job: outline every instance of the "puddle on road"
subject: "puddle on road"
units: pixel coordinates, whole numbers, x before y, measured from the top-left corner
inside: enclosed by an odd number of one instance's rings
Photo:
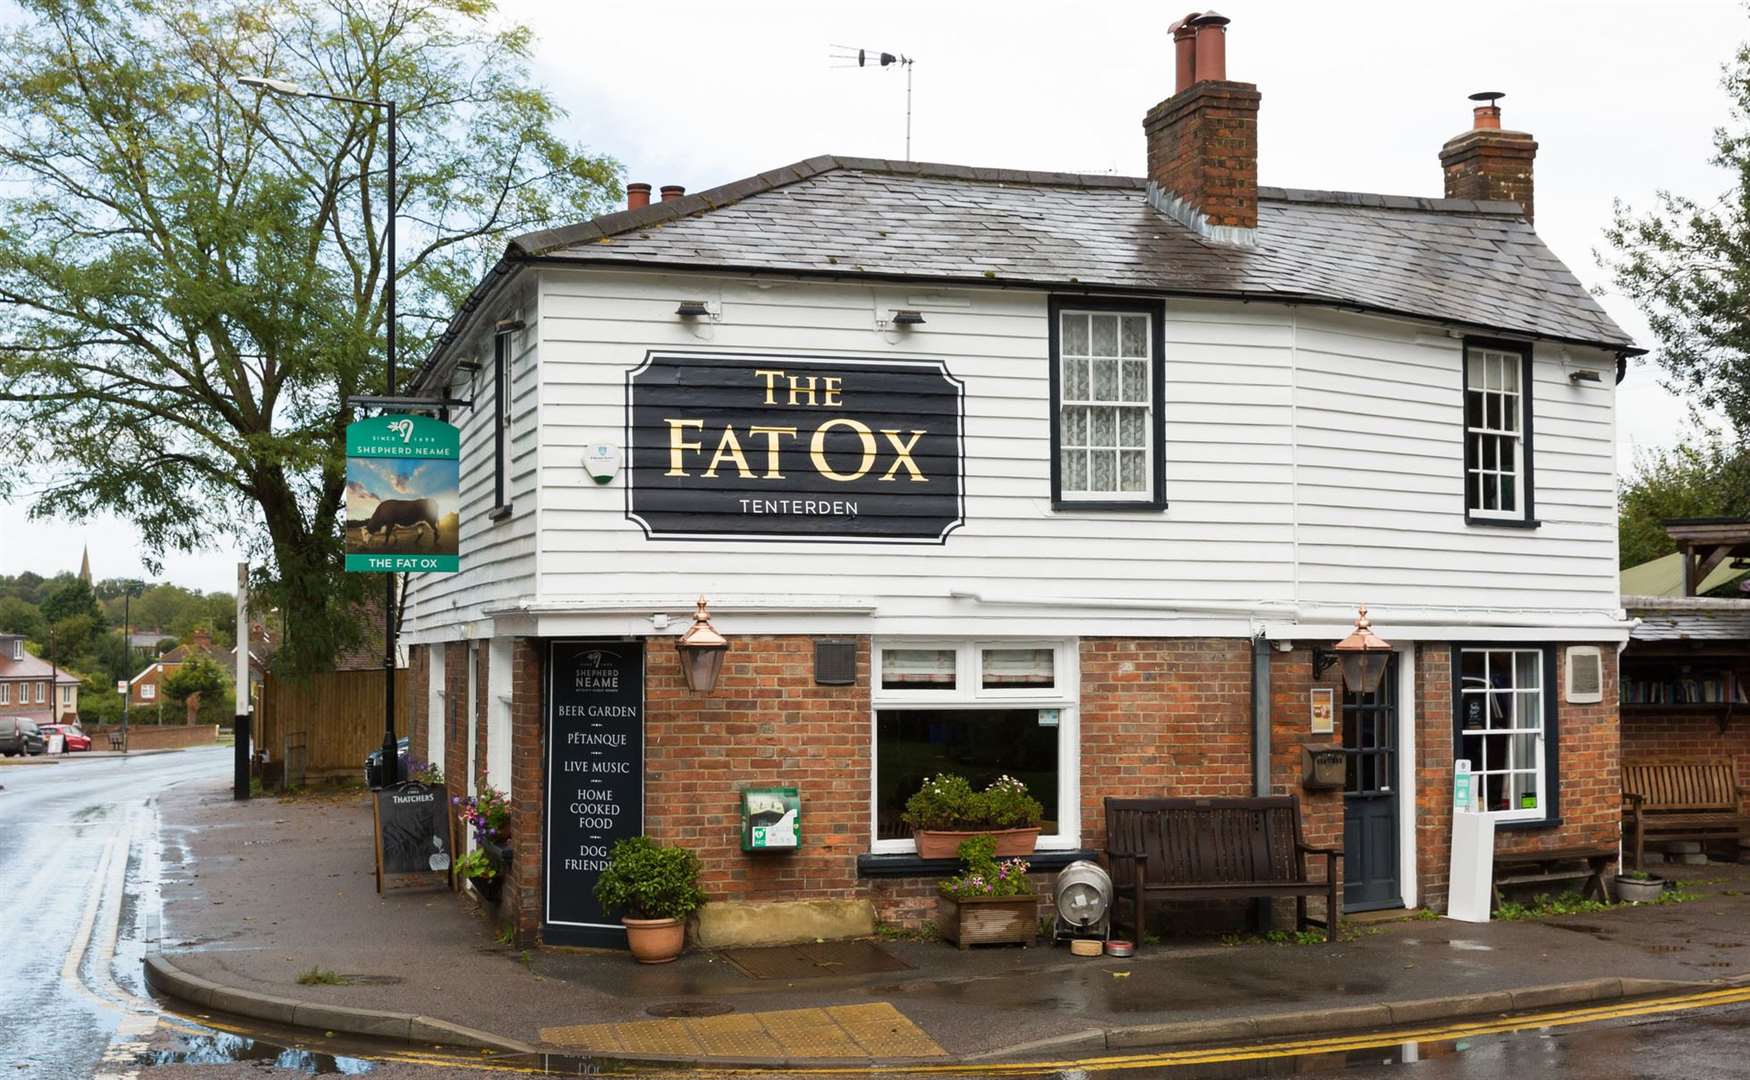
[[[375,1063],[359,1058],[280,1046],[233,1034],[215,1033],[211,1035],[189,1035],[178,1037],[178,1049],[153,1052],[145,1063],[157,1066],[177,1064],[192,1065],[222,1065],[242,1063],[258,1063],[310,1075],[361,1075],[373,1070]]]

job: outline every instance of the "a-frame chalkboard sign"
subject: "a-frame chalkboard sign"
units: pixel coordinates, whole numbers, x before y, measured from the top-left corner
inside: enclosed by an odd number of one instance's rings
[[[454,848],[453,819],[449,812],[446,788],[410,781],[383,788],[373,793],[377,892],[383,893],[385,878],[429,878],[435,874],[448,887]]]

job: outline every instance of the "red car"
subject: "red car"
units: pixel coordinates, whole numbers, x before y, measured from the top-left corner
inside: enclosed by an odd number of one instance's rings
[[[60,733],[64,738],[64,752],[87,751],[92,750],[92,739],[88,736],[75,724],[59,723],[47,723],[39,726],[45,739]]]

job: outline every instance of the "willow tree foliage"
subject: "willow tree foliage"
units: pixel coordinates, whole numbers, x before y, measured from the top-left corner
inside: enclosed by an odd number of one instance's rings
[[[148,558],[234,536],[268,569],[265,584],[289,631],[285,657],[298,667],[318,666],[355,638],[349,606],[366,585],[342,573],[343,428],[356,417],[349,396],[384,392],[386,144],[378,110],[264,94],[238,85],[246,74],[286,79],[317,92],[400,103],[398,158],[400,356],[415,363],[510,235],[600,213],[619,195],[617,163],[560,137],[561,110],[531,79],[529,31],[504,23],[485,0],[23,0],[0,50],[0,418],[12,480],[32,478],[32,514],[76,517],[110,511],[136,524]]]

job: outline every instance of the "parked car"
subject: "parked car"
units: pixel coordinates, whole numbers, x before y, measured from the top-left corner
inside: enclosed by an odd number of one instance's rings
[[[46,752],[47,741],[35,721],[25,717],[0,717],[0,755],[40,755]]]
[[[55,734],[61,734],[64,739],[64,752],[89,751],[93,749],[93,740],[75,723],[56,722],[40,725],[40,729],[46,739]]]
[[[367,786],[374,789],[383,786],[382,775],[382,750],[380,746],[368,755],[364,764],[364,775]],[[406,764],[410,749],[409,738],[403,737],[398,740],[398,778],[405,779],[407,773]]]

